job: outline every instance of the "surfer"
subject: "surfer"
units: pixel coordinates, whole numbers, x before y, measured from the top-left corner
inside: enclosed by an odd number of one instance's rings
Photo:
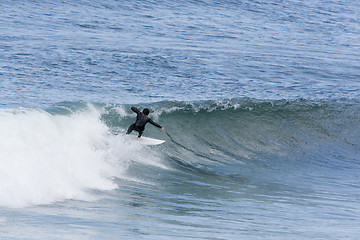
[[[148,116],[150,112],[148,108],[143,109],[142,113],[140,110],[140,107],[131,107],[131,110],[135,112],[137,115],[136,122],[129,127],[126,134],[129,134],[134,130],[138,132],[138,138],[140,138],[145,128],[146,123],[150,123],[155,126],[159,128],[161,128],[162,131],[165,132],[165,129],[163,127],[156,123]]]

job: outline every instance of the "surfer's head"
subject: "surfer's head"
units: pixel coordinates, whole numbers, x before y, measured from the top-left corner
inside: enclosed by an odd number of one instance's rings
[[[144,108],[146,109],[143,109],[143,113],[146,115],[149,115],[150,112],[148,108]]]

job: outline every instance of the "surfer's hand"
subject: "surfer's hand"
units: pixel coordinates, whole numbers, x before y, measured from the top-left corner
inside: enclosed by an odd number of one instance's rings
[[[137,107],[138,110],[140,110],[140,107]]]
[[[161,130],[164,132],[165,132],[165,130],[162,126]]]

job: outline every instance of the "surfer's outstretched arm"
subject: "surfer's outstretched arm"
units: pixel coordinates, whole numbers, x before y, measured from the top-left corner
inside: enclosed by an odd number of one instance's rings
[[[160,125],[154,122],[153,120],[149,119],[149,123],[150,123],[155,126],[159,128],[161,128],[162,131],[165,132],[165,129]]]

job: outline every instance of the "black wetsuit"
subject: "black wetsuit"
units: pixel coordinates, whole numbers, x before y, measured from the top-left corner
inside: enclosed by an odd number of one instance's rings
[[[136,108],[135,107],[131,107],[131,110],[138,114],[137,115],[136,122],[130,126],[126,134],[129,134],[134,130],[138,132],[139,132],[138,137],[140,138],[145,128],[145,126],[148,122],[155,126],[159,128],[163,128],[160,125],[152,121],[150,117],[147,115],[146,115]]]

